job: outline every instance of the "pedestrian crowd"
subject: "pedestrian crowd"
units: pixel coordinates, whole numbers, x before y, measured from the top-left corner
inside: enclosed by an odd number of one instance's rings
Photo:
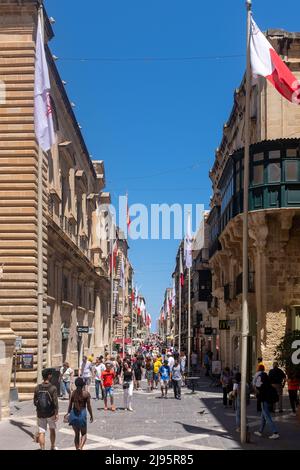
[[[40,446],[41,451],[45,449],[45,436],[48,426],[50,431],[51,450],[56,450],[56,427],[59,417],[58,395],[63,399],[67,399],[69,404],[67,413],[64,417],[64,422],[69,424],[74,429],[74,442],[76,450],[82,450],[86,442],[87,436],[87,411],[92,423],[94,419],[91,404],[91,393],[94,384],[95,400],[104,400],[104,411],[116,411],[114,396],[115,385],[120,385],[123,390],[124,411],[133,412],[133,391],[141,391],[141,382],[144,377],[147,382],[147,390],[150,394],[154,390],[160,389],[162,398],[167,399],[169,389],[173,387],[174,399],[181,400],[181,388],[185,385],[186,369],[186,357],[184,353],[179,354],[171,350],[161,349],[163,350],[143,350],[131,356],[127,356],[122,359],[120,355],[116,356],[105,355],[105,357],[84,356],[78,372],[78,376],[75,380],[75,372],[66,361],[60,369],[60,394],[58,394],[57,388],[52,382],[53,370],[47,369],[43,371],[43,382],[36,387],[34,395],[34,404],[37,410],[38,430],[35,436],[35,440]]]
[[[276,360],[267,374],[265,365],[261,356],[257,362],[257,370],[251,382],[246,384],[246,404],[250,405],[250,393],[252,392],[256,399],[257,403],[256,407],[257,411],[261,416],[261,423],[259,429],[253,433],[258,437],[262,437],[267,424],[271,432],[268,439],[279,439],[280,435],[277,427],[272,416],[275,414],[278,406],[278,413],[283,413],[283,394],[286,384],[292,413],[295,416],[300,415],[299,400],[300,380],[291,369],[285,373],[280,367]],[[223,392],[223,401],[224,409],[231,405],[234,409],[236,418],[236,431],[240,433],[241,397],[241,374],[238,372],[232,372],[229,367],[225,367],[222,371],[220,379]]]
[[[107,352],[104,357],[84,356],[75,381],[75,371],[65,362],[60,370],[60,398],[69,400],[68,411],[64,418],[64,422],[69,424],[74,430],[74,442],[76,450],[82,450],[86,442],[87,436],[87,412],[92,423],[94,418],[91,403],[92,384],[95,395],[94,400],[103,400],[105,412],[109,411],[116,412],[114,393],[116,385],[121,386],[123,393],[124,411],[133,412],[133,399],[134,391],[141,391],[141,383],[144,378],[147,384],[147,392],[151,393],[155,390],[160,390],[162,399],[168,399],[169,389],[173,390],[175,400],[182,400],[181,388],[187,384],[187,358],[184,352],[179,353],[175,351],[163,349],[142,350],[132,356],[110,356]],[[272,417],[278,405],[278,412],[283,414],[283,394],[286,384],[292,412],[296,417],[299,401],[299,395],[300,382],[297,376],[291,371],[284,372],[275,361],[268,374],[262,358],[258,358],[257,369],[252,381],[246,385],[246,404],[250,404],[250,393],[253,393],[257,401],[257,412],[261,414],[261,423],[259,429],[253,434],[262,437],[267,424],[270,428],[269,439],[276,439],[280,438],[278,429]],[[43,370],[43,382],[35,388],[34,403],[37,409],[38,429],[35,439],[40,445],[40,449],[45,449],[45,434],[49,426],[50,433],[51,449],[55,451],[55,431],[58,418],[58,398],[57,387],[52,384],[52,369]],[[233,407],[235,414],[236,431],[240,433],[241,419],[241,375],[237,368],[232,370],[226,366],[219,375],[218,384],[222,386],[223,408]],[[205,375],[212,377],[212,353],[206,351],[203,363],[206,371]],[[198,366],[198,356],[193,352],[190,359],[193,373]]]

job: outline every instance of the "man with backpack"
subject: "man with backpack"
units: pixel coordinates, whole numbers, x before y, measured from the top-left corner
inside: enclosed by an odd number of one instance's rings
[[[37,441],[40,445],[40,450],[45,450],[45,434],[49,425],[50,432],[51,450],[58,450],[55,446],[56,434],[56,423],[58,420],[58,405],[57,390],[55,386],[51,384],[52,373],[52,369],[46,369],[42,371],[43,382],[36,387],[34,394],[34,404],[37,410],[37,422],[38,428]]]

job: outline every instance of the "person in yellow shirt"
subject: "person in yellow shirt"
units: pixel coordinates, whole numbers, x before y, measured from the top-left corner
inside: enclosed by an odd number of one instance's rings
[[[259,357],[257,360],[257,372],[259,371],[259,367],[261,366],[265,367],[265,365],[264,365],[262,357]]]
[[[92,354],[88,357],[88,361],[92,363],[90,364],[94,364],[95,360],[94,362],[94,354]]]
[[[160,381],[159,374],[159,370],[162,365],[162,358],[160,357],[156,357],[158,358],[154,359],[154,375],[155,389],[159,388],[158,387],[159,379]]]

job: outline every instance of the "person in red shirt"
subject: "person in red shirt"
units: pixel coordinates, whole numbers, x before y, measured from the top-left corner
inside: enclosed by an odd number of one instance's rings
[[[113,366],[111,362],[106,362],[105,364],[106,368],[107,369],[102,372],[102,385],[104,392],[104,408],[105,412],[108,408],[107,406],[108,402],[108,397],[110,397],[111,406],[111,410],[115,412],[114,397],[114,391],[113,387],[115,376],[115,371],[113,370]]]
[[[299,380],[293,372],[288,373],[288,392],[291,406],[293,414],[296,415],[296,408],[298,405],[298,393],[299,387],[300,385]]]

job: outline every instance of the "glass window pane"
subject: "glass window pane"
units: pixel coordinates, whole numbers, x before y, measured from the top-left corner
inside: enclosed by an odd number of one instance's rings
[[[239,191],[240,189],[240,173],[237,173],[236,176],[236,191]]]
[[[280,150],[276,150],[274,151],[270,151],[269,154],[269,159],[280,159],[281,155],[281,151]]]
[[[280,163],[272,163],[268,165],[268,179],[269,183],[281,182],[281,170]]]
[[[263,165],[257,165],[253,167],[253,184],[255,185],[259,184],[263,184],[264,180],[264,169]]]
[[[287,157],[297,157],[297,149],[287,149],[286,154]]]
[[[296,161],[286,161],[285,164],[285,177],[286,181],[298,181],[298,162]]]
[[[259,154],[254,154],[253,157],[253,162],[262,161],[263,161],[264,157],[264,153],[257,153]]]

